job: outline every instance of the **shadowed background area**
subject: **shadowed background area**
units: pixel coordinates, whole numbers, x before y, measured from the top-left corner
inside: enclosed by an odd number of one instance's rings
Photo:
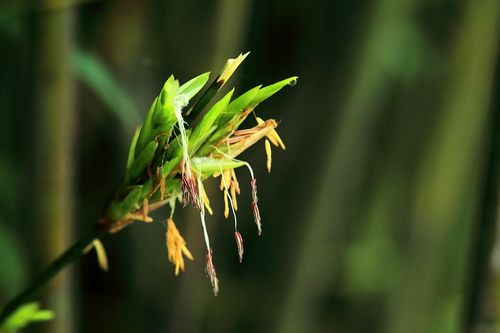
[[[263,142],[241,156],[253,165],[259,185],[259,201],[263,223],[263,236],[257,236],[250,208],[249,174],[239,171],[242,193],[238,212],[240,229],[246,241],[243,264],[238,263],[232,220],[223,219],[223,199],[216,180],[206,182],[214,213],[208,220],[221,293],[215,298],[205,274],[203,232],[194,208],[177,209],[175,220],[195,259],[178,278],[167,258],[164,223],[168,208],[154,213],[155,224],[136,224],[103,241],[111,264],[108,272],[99,271],[94,252],[87,255],[58,277],[40,297],[43,307],[56,310],[56,320],[27,327],[26,332],[368,332],[498,332],[500,328],[500,263],[497,225],[499,141],[499,63],[500,1],[419,0],[301,1],[230,0],[208,1],[60,0],[24,1],[6,0],[0,6],[0,306],[27,285],[34,275],[96,222],[106,202],[123,175],[129,141],[170,73],[183,82],[210,69],[216,75],[227,59],[247,51],[252,52],[228,83],[239,94],[258,84],[269,84],[293,75],[300,76],[296,86],[288,87],[255,110],[260,117],[280,119],[278,130],[288,149],[274,152],[272,173],[267,175]]]

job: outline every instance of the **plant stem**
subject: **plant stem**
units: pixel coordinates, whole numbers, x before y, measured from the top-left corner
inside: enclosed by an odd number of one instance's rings
[[[60,271],[69,264],[76,260],[82,255],[82,251],[96,239],[100,238],[105,234],[94,227],[84,235],[74,244],[62,254],[40,273],[34,281],[21,293],[15,298],[3,307],[0,313],[0,328],[7,318],[20,306],[32,300],[38,293],[43,286],[48,282]]]

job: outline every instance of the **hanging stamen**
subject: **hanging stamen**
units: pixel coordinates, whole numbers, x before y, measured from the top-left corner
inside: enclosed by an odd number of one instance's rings
[[[218,281],[212,259],[212,250],[210,244],[208,233],[205,221],[205,209],[202,204],[200,212],[200,216],[203,229],[205,242],[207,250],[206,263],[206,271],[212,285],[214,294],[217,295],[219,290],[218,285]],[[200,174],[199,173],[197,178],[198,182],[198,188],[202,187]]]
[[[258,206],[257,187],[256,183],[256,179],[254,176],[253,170],[248,162],[244,162],[250,173],[251,177],[251,192],[252,200],[251,207],[254,217],[254,219],[258,229],[258,235],[260,236],[262,232],[261,219],[260,212]]]
[[[237,230],[237,218],[235,210],[235,206],[231,196],[229,193],[228,188],[228,184],[226,181],[227,176],[222,178],[222,183],[224,190],[224,196],[225,202],[226,204],[228,200],[233,214],[233,215],[235,223],[235,230]],[[231,174],[229,170],[225,170],[223,174],[224,177],[224,173],[228,174],[230,180]],[[225,217],[228,218],[229,213],[226,205],[225,213]],[[227,211],[227,217],[226,214],[226,209]]]
[[[252,195],[252,201],[251,206],[254,217],[254,219],[258,229],[258,234],[261,235],[262,231],[261,224],[261,220],[260,213],[257,202],[258,202],[257,194],[257,190],[256,179],[252,177],[251,181]]]
[[[231,169],[231,173],[232,183],[234,186],[237,194],[240,194],[240,190],[239,183],[236,176],[235,171],[234,169]]]
[[[172,218],[168,218],[167,222],[166,241],[167,248],[168,252],[168,257],[169,261],[175,265],[175,275],[177,276],[180,271],[184,271],[185,268],[183,255],[187,257],[188,259],[193,260],[193,256],[187,248],[186,243],[184,239],[176,227],[174,222]]]
[[[272,152],[270,143],[268,139],[266,139],[265,142],[265,146],[267,161],[267,168],[269,174],[271,172],[272,158]]]
[[[243,245],[243,239],[241,235],[238,231],[235,231],[235,239],[237,244],[239,259],[240,263],[242,263],[244,250]]]
[[[183,164],[182,179],[182,183],[181,188],[184,207],[190,202],[198,209],[201,210],[200,198],[196,187],[196,183],[191,169],[187,164],[188,162],[185,160]]]
[[[200,182],[199,185],[200,195],[204,205],[210,215],[213,215],[213,212],[210,206],[210,201],[207,195],[203,185],[203,182]]]
[[[230,186],[230,192],[232,200],[232,202],[234,206],[234,210],[236,211],[238,210],[238,206],[237,201],[235,187],[232,183]]]
[[[227,188],[227,184],[224,179],[224,177],[222,178],[225,196],[224,197],[226,203],[229,199],[234,219],[235,238],[237,243],[238,252],[240,263],[242,262],[243,254],[243,240],[240,233],[238,231],[238,225],[236,213],[235,211],[237,210],[236,201],[233,202],[232,196],[235,200],[236,193],[235,192],[235,186],[236,185],[232,184],[231,189],[231,197],[229,194]],[[233,169],[230,170],[232,171],[231,175],[235,175]]]
[[[227,219],[229,216],[229,206],[227,197],[225,193],[226,190],[224,190],[224,217]]]
[[[196,182],[192,173],[190,160],[188,150],[188,141],[181,111],[183,106],[185,105],[185,101],[179,100],[174,100],[175,108],[175,113],[177,120],[178,127],[181,135],[181,145],[183,152],[182,175],[182,186],[183,202],[185,207],[191,201],[196,208],[201,209],[200,197],[198,196],[198,192],[196,188]]]
[[[226,194],[229,188],[229,185],[231,181],[231,171],[229,170],[223,170],[225,171],[221,171],[221,177],[220,188],[224,193],[224,215],[226,219],[229,217],[229,207],[228,198]]]
[[[210,280],[211,284],[213,288],[214,295],[217,296],[219,291],[218,280],[216,273],[215,266],[214,268],[212,257],[212,253],[211,249],[209,249],[206,256],[206,272]]]

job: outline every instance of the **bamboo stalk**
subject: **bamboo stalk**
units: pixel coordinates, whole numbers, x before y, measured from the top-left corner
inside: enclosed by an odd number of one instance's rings
[[[73,176],[74,102],[74,87],[70,59],[73,43],[73,11],[63,0],[55,1],[46,0],[40,3],[41,12],[38,17],[37,28],[38,56],[36,60],[36,104],[37,112],[35,152],[36,150],[35,176],[37,185],[35,213],[37,218],[36,228],[40,237],[37,241],[38,262],[47,262],[56,256],[70,245],[71,234],[73,230]],[[44,325],[44,329],[54,333],[72,331],[72,304],[69,296],[71,292],[71,276],[68,271],[51,283],[44,297],[47,306],[59,313],[60,319]]]

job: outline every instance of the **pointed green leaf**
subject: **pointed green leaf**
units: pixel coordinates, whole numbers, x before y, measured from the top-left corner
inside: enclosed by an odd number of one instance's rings
[[[170,173],[174,170],[176,166],[178,166],[182,159],[182,151],[180,148],[177,152],[177,155],[171,159],[166,163],[164,165],[162,168],[162,176],[165,177],[169,176]]]
[[[159,105],[158,97],[156,97],[151,106],[141,127],[138,139],[137,140],[134,155],[137,156],[142,150],[148,142],[151,135],[153,118],[157,103]]]
[[[108,208],[105,213],[106,217],[113,221],[118,221],[123,218],[126,214],[131,212],[137,208],[139,201],[142,201],[143,197],[143,186],[134,186],[132,190],[121,200],[114,200],[109,204]]]
[[[136,146],[140,131],[140,127],[141,126],[137,127],[134,133],[130,146],[127,159],[127,168],[128,170],[131,166],[134,160],[135,156],[135,150]]]
[[[265,87],[259,90],[259,91],[255,97],[249,105],[254,106],[254,107],[270,97],[287,85],[294,85],[299,77],[295,76],[294,76]]]
[[[259,85],[243,94],[230,103],[226,110],[221,113],[217,124],[217,128],[210,138],[199,148],[199,155],[202,156],[207,154],[213,149],[212,146],[220,142],[225,137],[231,134],[245,119],[253,108],[250,104],[257,94],[261,86]]]
[[[172,74],[164,85],[162,90],[159,96],[159,102],[156,106],[154,114],[154,127],[157,128],[173,122],[171,121],[176,119],[175,114],[175,105],[174,105],[177,94],[179,90],[179,83]]]
[[[189,122],[196,118],[210,102],[217,93],[224,85],[238,67],[244,60],[250,52],[245,53],[247,54],[241,54],[234,59],[229,59],[221,72],[217,77],[209,86],[202,95],[197,101],[186,113],[186,120]]]
[[[125,183],[129,183],[139,177],[145,171],[147,167],[151,162],[153,158],[158,147],[158,142],[152,141],[147,145],[134,161],[131,166],[126,172]]]
[[[186,102],[190,100],[193,97],[201,90],[208,80],[209,78],[210,72],[208,72],[200,75],[183,84],[179,89],[178,92],[178,96],[183,95]]]
[[[149,110],[140,132],[137,142],[135,152],[136,157],[144,148],[147,144],[154,140],[156,140],[159,135],[163,135],[160,144],[165,143],[167,141],[171,134],[172,129],[176,122],[174,101],[179,87],[178,81],[171,75],[164,85],[159,95],[155,100]]]
[[[22,305],[17,309],[7,318],[4,324],[0,329],[0,331],[5,332],[14,332],[26,326],[32,322],[47,321],[53,319],[55,316],[54,312],[49,310],[41,310],[38,302],[33,302]]]
[[[213,124],[215,123],[219,116],[228,106],[233,93],[235,89],[233,89],[227,94],[208,111],[197,126],[189,137],[189,150],[190,154],[194,154],[198,148],[202,145],[209,134],[209,132],[214,130]]]
[[[209,157],[198,157],[191,160],[193,169],[205,176],[209,175],[229,169],[237,168],[244,165],[244,162],[226,158],[217,159]]]
[[[231,102],[225,111],[221,113],[221,115],[218,124],[221,125],[248,107],[252,101],[258,93],[262,85],[260,85],[253,88],[240,96]]]

